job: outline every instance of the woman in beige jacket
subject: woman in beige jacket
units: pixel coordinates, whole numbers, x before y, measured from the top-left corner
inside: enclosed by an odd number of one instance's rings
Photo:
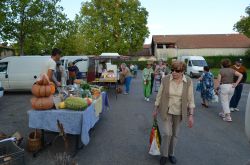
[[[165,165],[168,159],[171,163],[176,164],[177,160],[174,155],[174,151],[180,126],[181,121],[188,120],[188,126],[191,128],[194,122],[193,118],[194,108],[195,108],[193,90],[193,85],[192,80],[188,77],[184,75],[185,70],[186,66],[184,62],[178,61],[173,61],[171,68],[172,73],[166,76],[162,80],[161,85],[158,92],[155,104],[155,110],[153,114],[154,117],[158,116],[157,117],[159,128],[161,135],[161,154],[160,165]]]

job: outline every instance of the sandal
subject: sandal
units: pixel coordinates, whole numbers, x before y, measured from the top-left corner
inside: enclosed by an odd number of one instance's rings
[[[203,103],[201,103],[202,106],[206,108],[208,108],[208,105],[207,105]]]

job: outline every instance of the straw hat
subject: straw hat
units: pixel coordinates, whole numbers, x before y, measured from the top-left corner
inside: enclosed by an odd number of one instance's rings
[[[152,65],[153,63],[153,62],[148,60],[147,63],[147,65]]]

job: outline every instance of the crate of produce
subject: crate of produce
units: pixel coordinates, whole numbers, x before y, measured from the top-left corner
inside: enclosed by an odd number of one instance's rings
[[[17,146],[14,142],[9,140],[10,141],[6,141],[0,142],[0,164],[3,165],[23,165],[25,164],[24,155],[24,150]]]

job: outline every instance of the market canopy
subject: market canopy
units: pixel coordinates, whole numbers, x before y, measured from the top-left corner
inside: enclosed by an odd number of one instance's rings
[[[117,53],[103,53],[98,57],[109,58],[118,58],[121,56]]]

